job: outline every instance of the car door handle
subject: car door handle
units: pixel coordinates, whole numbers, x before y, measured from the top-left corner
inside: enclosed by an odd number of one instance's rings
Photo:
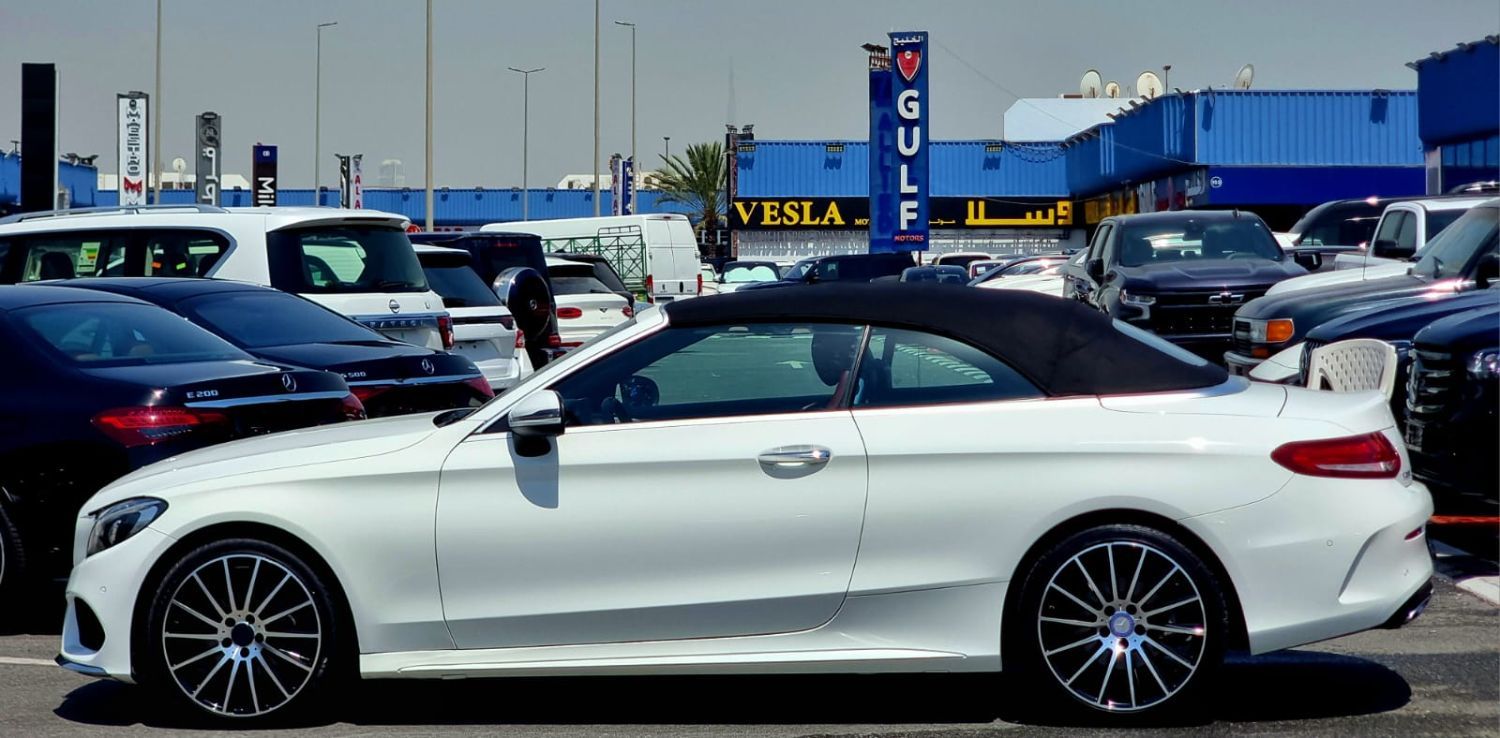
[[[831,451],[825,447],[810,445],[794,445],[774,448],[763,452],[756,458],[763,467],[780,468],[799,468],[820,467],[828,463],[832,456]]]

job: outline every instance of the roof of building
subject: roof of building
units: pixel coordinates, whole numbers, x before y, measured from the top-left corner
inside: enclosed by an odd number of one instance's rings
[[[1462,44],[1451,50],[1433,53],[1408,65],[1417,71],[1420,95],[1419,128],[1421,139],[1429,145],[1482,137],[1500,132],[1500,36],[1490,35],[1478,41]]]
[[[771,290],[751,290],[667,304],[664,309],[672,326],[697,326],[741,322],[843,322],[915,329],[958,339],[1002,359],[1050,396],[1125,394],[1194,389],[1218,385],[1227,380],[1226,370],[1206,362],[1192,365],[1162,351],[1148,349],[1140,340],[1116,328],[1112,319],[1078,302],[1023,291],[966,289],[958,286],[890,283],[853,284],[832,283]]]

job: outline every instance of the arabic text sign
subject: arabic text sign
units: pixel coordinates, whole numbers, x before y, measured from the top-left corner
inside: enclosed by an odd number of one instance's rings
[[[737,230],[871,230],[874,239],[869,199],[854,197],[744,198],[734,200],[729,209],[730,226]],[[1073,205],[1072,201],[1041,198],[930,198],[928,229],[935,230],[1037,229],[1066,228],[1073,226]]]
[[[148,117],[148,97],[143,93],[117,94],[119,204],[123,206],[147,205]]]
[[[204,112],[196,117],[197,143],[197,151],[195,175],[195,199],[198,203],[218,206],[220,199],[220,184],[221,118],[214,112]]]
[[[929,211],[928,127],[928,68],[926,32],[898,32],[890,34],[891,66],[889,70],[872,71],[871,168],[870,211],[876,226],[872,228],[870,250],[874,252],[919,251],[928,249]],[[874,77],[885,74],[890,82],[884,86]]]

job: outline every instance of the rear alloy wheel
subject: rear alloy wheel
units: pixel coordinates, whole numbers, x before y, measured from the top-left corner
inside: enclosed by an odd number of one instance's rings
[[[1041,557],[1028,576],[1024,599],[1030,665],[1054,694],[1108,713],[1164,713],[1199,702],[1190,695],[1202,690],[1222,661],[1228,630],[1225,602],[1215,578],[1194,553],[1165,533],[1137,526],[1105,526],[1074,535]]]
[[[153,658],[153,683],[171,695],[215,716],[240,719],[287,715],[310,703],[309,695],[328,685],[338,652],[336,614],[328,589],[316,573],[292,552],[261,541],[233,540],[207,545],[187,555],[160,582],[152,610],[146,645]]]

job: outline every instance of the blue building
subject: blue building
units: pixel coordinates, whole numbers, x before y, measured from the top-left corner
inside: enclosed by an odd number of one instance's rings
[[[1480,41],[1464,44],[1445,52],[1434,52],[1428,57],[1408,64],[1418,75],[1418,126],[1426,157],[1426,192],[1432,193],[1446,192],[1470,183],[1500,180],[1500,37],[1492,35]]]

